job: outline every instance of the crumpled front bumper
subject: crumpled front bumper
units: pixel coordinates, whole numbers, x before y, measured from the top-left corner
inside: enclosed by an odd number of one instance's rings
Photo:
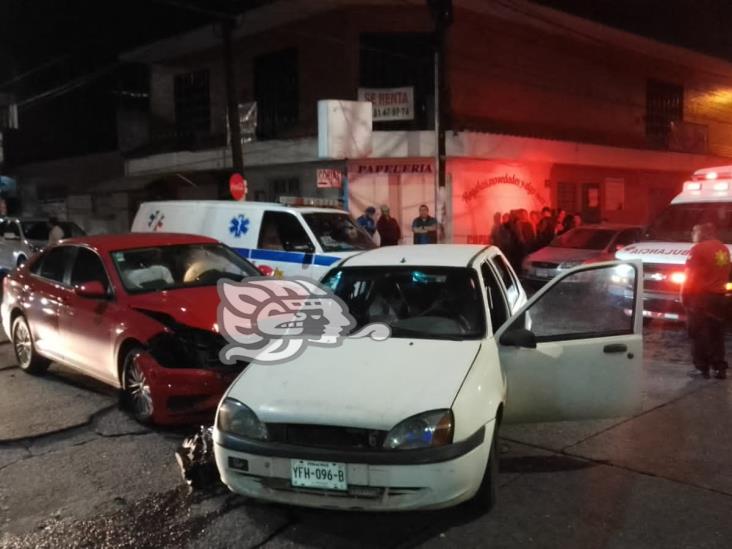
[[[196,422],[212,423],[216,409],[222,396],[240,372],[224,367],[219,372],[213,369],[171,368],[162,367],[148,352],[141,352],[135,359],[137,365],[145,375],[150,385],[153,402],[153,422],[162,425],[188,424]]]

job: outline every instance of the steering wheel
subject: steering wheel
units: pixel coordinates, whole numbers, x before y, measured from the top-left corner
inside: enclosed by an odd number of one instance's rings
[[[223,274],[222,272],[216,269],[209,269],[196,276],[193,282],[196,283],[216,282]]]

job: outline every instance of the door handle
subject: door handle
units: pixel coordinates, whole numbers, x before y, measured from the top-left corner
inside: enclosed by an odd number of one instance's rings
[[[603,353],[622,353],[627,351],[627,344],[609,344],[603,347]]]

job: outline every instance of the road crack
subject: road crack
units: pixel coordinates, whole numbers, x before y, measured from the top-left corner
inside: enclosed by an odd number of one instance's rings
[[[604,434],[616,428],[629,422],[642,417],[656,411],[669,405],[677,403],[685,398],[696,394],[704,390],[711,389],[714,385],[705,385],[683,394],[677,397],[662,403],[652,408],[643,411],[634,416],[629,417],[588,436],[578,441],[568,445],[558,451],[562,453],[573,447],[577,446],[600,435]]]
[[[732,497],[732,493],[727,492],[694,483],[681,480],[645,471],[628,466],[617,464],[610,460],[605,460],[590,458],[562,450],[553,449],[539,445],[508,438],[504,438],[506,441],[536,449],[545,451],[555,455],[561,455],[584,462],[611,467],[648,477],[664,480],[684,486],[695,488],[723,496]],[[520,473],[519,476],[523,476],[529,473]]]

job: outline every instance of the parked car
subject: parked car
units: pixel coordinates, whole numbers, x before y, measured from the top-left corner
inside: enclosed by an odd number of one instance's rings
[[[639,241],[642,235],[643,228],[639,226],[614,224],[601,224],[580,226],[554,238],[549,245],[532,253],[524,260],[522,281],[529,287],[535,289],[562,272],[583,264],[612,260],[616,252],[626,246]]]
[[[392,336],[382,341],[346,337],[338,348],[309,347],[294,360],[276,365],[252,363],[227,391],[219,407],[214,430],[215,456],[222,480],[232,491],[259,499],[306,506],[377,511],[448,507],[471,499],[484,509],[495,503],[498,466],[496,442],[501,424],[513,422],[574,420],[627,415],[639,408],[643,342],[639,295],[635,314],[628,317],[607,292],[607,281],[627,264],[626,283],[638,294],[642,294],[640,264],[611,262],[584,265],[562,273],[527,302],[516,276],[497,248],[466,245],[384,247],[345,259],[322,279],[348,306],[357,323],[356,330],[376,321],[389,324]],[[567,299],[564,289],[577,277],[585,279],[586,289],[580,298]]]
[[[48,219],[36,218],[3,217],[0,222],[0,269],[10,270],[22,264],[35,253],[41,250],[48,244],[50,228]],[[85,236],[84,230],[74,223],[67,221],[59,221],[59,224],[64,231],[66,238],[73,238]]]
[[[132,225],[132,232],[151,232],[158,231],[194,233],[211,237],[223,242],[256,265],[269,267],[279,276],[302,276],[318,280],[336,263],[346,257],[376,247],[372,239],[353,219],[348,212],[341,210],[334,200],[282,197],[283,204],[259,202],[238,202],[230,200],[184,200],[141,203]]]
[[[187,235],[158,233],[96,236],[67,240],[48,248],[4,279],[4,298],[0,310],[3,326],[12,343],[20,368],[28,373],[42,374],[53,359],[122,390],[125,403],[139,421],[161,424],[185,423],[204,418],[211,419],[221,395],[246,364],[222,365],[217,355],[225,340],[217,332],[217,280],[224,278],[239,280],[260,274],[254,266],[224,245],[210,238]]]

